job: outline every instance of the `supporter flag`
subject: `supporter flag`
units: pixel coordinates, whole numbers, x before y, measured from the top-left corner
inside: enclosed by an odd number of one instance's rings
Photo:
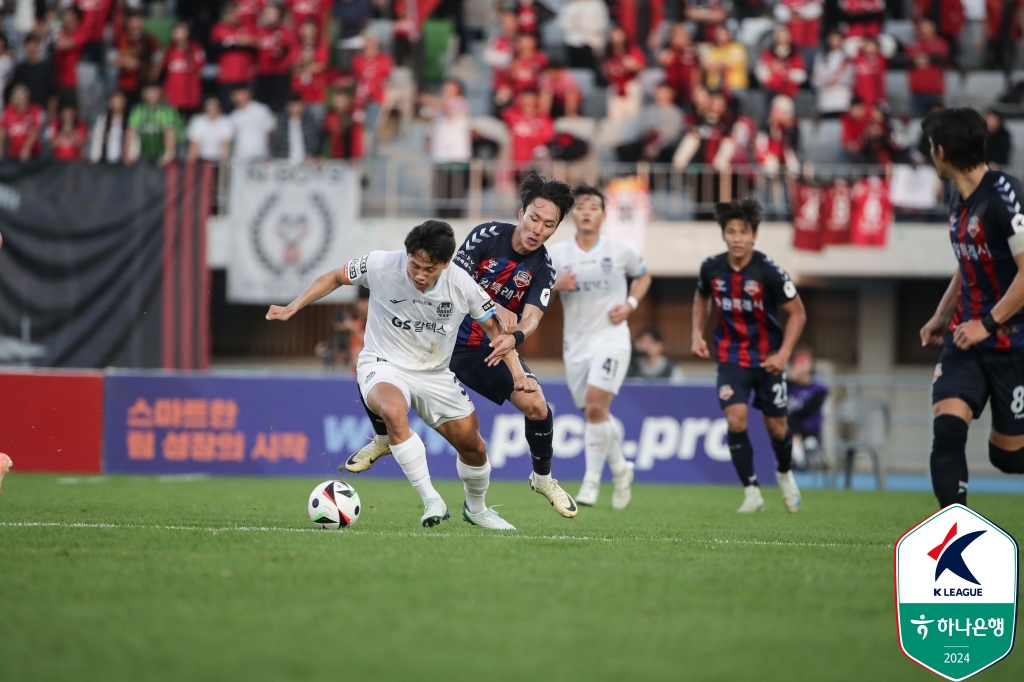
[[[802,250],[820,251],[822,247],[822,202],[824,190],[817,186],[802,182],[795,182],[791,187],[792,195],[794,238],[794,248]]]
[[[28,164],[0,162],[0,230],[5,240],[0,252],[0,346],[14,336],[33,365],[56,367],[126,367],[205,368],[209,362],[208,321],[209,274],[207,269],[205,232],[212,182],[212,166],[173,164],[166,169],[144,162],[131,167],[42,160]]]
[[[858,180],[852,191],[851,243],[862,246],[886,246],[889,227],[893,220],[893,209],[889,196],[888,183],[877,176]]]
[[[844,180],[837,180],[833,185],[825,189],[822,210],[823,223],[822,238],[823,245],[835,245],[848,244],[850,240],[850,223],[852,210],[851,189],[849,184]]]

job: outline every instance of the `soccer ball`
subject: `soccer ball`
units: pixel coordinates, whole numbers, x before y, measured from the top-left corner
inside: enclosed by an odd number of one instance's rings
[[[330,480],[318,485],[311,493],[308,503],[308,510],[311,520],[318,526],[324,529],[331,529],[340,530],[355,524],[359,517],[361,509],[360,497],[354,488],[344,481]]]

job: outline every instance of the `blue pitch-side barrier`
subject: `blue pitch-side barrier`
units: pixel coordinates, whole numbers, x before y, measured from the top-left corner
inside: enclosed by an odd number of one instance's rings
[[[358,399],[355,381],[351,378],[217,375],[113,372],[106,377],[104,425],[104,469],[107,473],[336,476],[338,463],[369,440],[373,431]],[[625,455],[636,463],[637,481],[673,483],[737,483],[726,442],[726,423],[720,411],[714,386],[625,385],[613,405],[613,413],[625,426]],[[471,391],[496,479],[525,480],[531,469],[522,416],[508,403],[499,408]],[[544,380],[545,395],[554,408],[554,475],[565,480],[580,480],[584,472],[583,441],[584,421],[564,383]],[[432,476],[457,479],[454,449],[412,413],[412,425],[426,443]],[[752,413],[750,432],[759,479],[768,484],[774,483],[774,460],[767,435],[756,413]],[[403,473],[391,458],[386,458],[364,476],[401,477]]]

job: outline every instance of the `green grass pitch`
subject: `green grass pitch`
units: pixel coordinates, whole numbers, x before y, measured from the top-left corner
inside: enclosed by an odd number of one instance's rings
[[[306,516],[306,498],[317,481],[307,479],[219,478],[171,481],[144,477],[79,478],[73,485],[57,477],[16,473],[7,477],[0,503],[0,681],[54,680],[353,680],[592,681],[603,680],[938,680],[903,656],[897,644],[893,607],[892,546],[901,533],[936,509],[930,494],[807,491],[802,513],[787,516],[775,488],[765,489],[768,512],[750,517],[734,513],[743,496],[739,488],[636,485],[630,509],[613,513],[607,485],[598,507],[563,520],[524,483],[494,483],[488,498],[520,531],[503,535],[471,527],[455,514],[463,502],[460,483],[438,484],[456,517],[435,530],[418,527],[420,504],[406,482],[350,477],[365,506],[357,527],[341,533],[315,530]],[[1024,498],[972,494],[972,505],[1024,541]],[[1018,649],[977,680],[1024,680],[1024,654]]]

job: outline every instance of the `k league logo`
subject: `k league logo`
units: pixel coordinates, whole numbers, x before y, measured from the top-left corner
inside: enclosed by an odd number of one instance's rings
[[[897,627],[901,649],[914,662],[949,680],[963,680],[993,665],[1009,654],[1014,640],[1017,605],[1018,565],[1018,548],[1015,540],[1001,528],[966,506],[956,504],[939,511],[904,534],[897,543],[894,551]]]

